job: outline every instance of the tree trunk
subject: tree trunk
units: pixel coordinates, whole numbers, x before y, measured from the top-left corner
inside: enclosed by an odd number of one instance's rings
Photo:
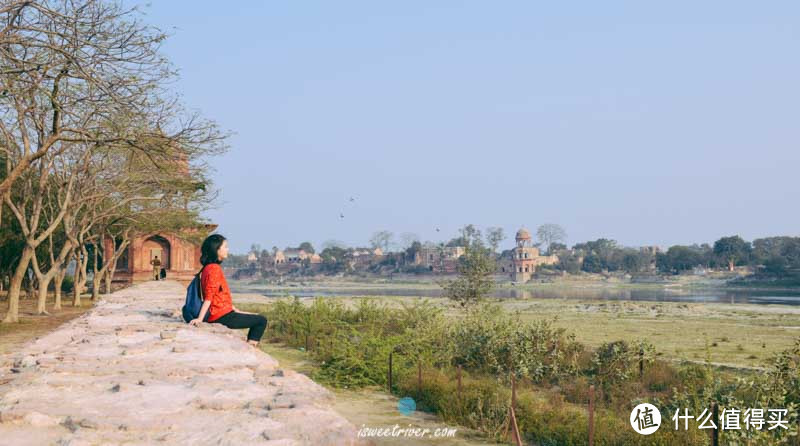
[[[38,298],[36,314],[40,315],[42,314],[49,315],[46,310],[46,299],[49,285],[53,278],[53,274],[49,273],[43,275],[39,280],[39,294]]]
[[[111,237],[113,249],[107,250],[105,248],[105,244],[103,244],[105,253],[102,267],[103,275],[105,282],[105,294],[109,294],[113,292],[112,287],[113,277],[115,273],[118,259],[119,259],[123,252],[125,252],[129,243],[128,234],[126,230],[120,245],[116,247],[116,238],[112,236]]]
[[[729,260],[728,263],[729,271],[732,272],[734,271],[734,260]]]
[[[74,279],[73,284],[73,306],[77,307],[81,306],[81,296],[80,298],[81,291],[80,289],[81,285],[80,278],[80,274],[78,270],[80,261],[78,260],[76,263],[75,272],[73,276]]]
[[[104,294],[111,294],[112,290],[112,278],[113,272],[109,269],[104,275],[105,286],[104,289]]]
[[[73,291],[73,307],[80,307],[81,305],[81,295],[82,291],[80,282],[76,281],[74,282]]]
[[[109,294],[113,292],[112,285],[113,287],[113,279],[116,269],[116,259],[115,257],[114,262],[114,263],[111,268],[107,269],[105,277],[106,283],[106,293]]]
[[[55,277],[55,302],[53,308],[55,310],[59,310],[63,307],[61,306],[62,300],[62,284],[64,279],[66,275],[66,267],[61,267]]]
[[[96,300],[99,296],[99,291],[103,277],[102,273],[96,271],[93,276],[92,284],[93,284],[91,300]]]
[[[91,299],[93,302],[99,295],[99,288],[102,278],[102,274],[99,270],[98,265],[98,246],[95,244],[93,244],[93,278],[92,283],[93,285]]]
[[[22,283],[30,261],[35,251],[27,243],[24,248],[18,264],[13,275],[9,286],[8,297],[8,311],[3,323],[14,323],[19,322],[19,300]]]
[[[83,245],[77,255],[75,275],[73,306],[77,307],[81,306],[81,297],[87,277],[88,253]]]

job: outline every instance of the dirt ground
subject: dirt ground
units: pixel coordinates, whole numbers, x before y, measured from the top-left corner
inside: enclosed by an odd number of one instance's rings
[[[72,306],[72,296],[66,296],[62,294],[62,310],[52,310],[54,303],[54,294],[48,296],[46,308],[50,315],[39,315],[35,314],[37,299],[20,298],[20,322],[11,324],[0,324],[0,355],[17,350],[26,343],[49,333],[65,323],[87,312],[94,306],[94,302],[90,300],[88,295],[82,297],[82,306],[78,307]],[[6,317],[8,307],[8,299],[4,290],[0,295],[0,320]]]

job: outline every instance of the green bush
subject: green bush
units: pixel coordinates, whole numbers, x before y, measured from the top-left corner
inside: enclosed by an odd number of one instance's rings
[[[61,290],[66,293],[72,291],[74,286],[74,280],[73,276],[65,276],[61,284]]]
[[[461,318],[445,318],[441,309],[425,301],[393,309],[369,299],[360,299],[352,309],[333,299],[317,299],[307,304],[296,298],[282,299],[265,308],[270,324],[269,338],[296,348],[304,348],[318,366],[311,376],[333,386],[387,386],[389,353],[393,354],[393,394],[413,397],[419,409],[437,413],[446,421],[476,429],[500,441],[506,427],[510,395],[509,377],[513,372],[518,378],[517,422],[526,441],[542,445],[584,444],[588,435],[588,386],[596,384],[595,445],[657,444],[707,444],[707,432],[691,424],[689,431],[672,429],[670,417],[678,407],[698,415],[714,401],[724,407],[788,408],[790,430],[755,431],[751,430],[725,431],[725,441],[758,444],[786,444],[797,429],[797,410],[800,405],[800,342],[773,358],[768,372],[743,378],[718,374],[709,365],[683,364],[678,367],[656,359],[652,345],[644,341],[607,343],[592,351],[574,341],[574,336],[553,326],[552,321],[521,321],[518,315],[505,315],[496,305],[484,304],[469,308]],[[640,402],[654,403],[662,411],[662,428],[650,436],[640,436],[629,426],[630,409]],[[456,365],[463,366],[462,393],[457,392]],[[637,368],[641,357],[644,361],[644,374],[640,376]],[[421,363],[423,379],[418,389],[418,367]]]
[[[553,322],[544,320],[529,322],[520,321],[519,315],[507,316],[497,305],[485,304],[468,311],[465,318],[453,324],[450,329],[450,353],[453,364],[460,364],[469,369],[501,376],[506,376],[513,371],[519,377],[527,378],[534,382],[555,381],[565,376],[572,376],[577,372],[578,357],[582,348],[566,330],[553,327]]]

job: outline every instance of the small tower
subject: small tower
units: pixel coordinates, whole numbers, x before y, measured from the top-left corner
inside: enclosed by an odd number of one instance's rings
[[[539,258],[539,249],[532,246],[531,235],[529,231],[523,227],[517,231],[515,239],[516,241],[516,247],[512,250],[513,266],[513,270],[511,275],[514,282],[527,282],[535,271],[537,261],[535,260]]]

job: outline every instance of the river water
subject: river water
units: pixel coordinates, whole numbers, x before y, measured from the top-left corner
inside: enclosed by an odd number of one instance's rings
[[[630,288],[602,288],[557,287],[559,288],[501,288],[491,291],[490,298],[534,299],[556,298],[561,299],[651,301],[769,304],[800,305],[800,291],[784,291],[722,288],[716,289],[696,289]],[[330,297],[377,296],[441,297],[442,293],[441,289],[433,288],[396,287],[388,286],[358,288],[354,287],[339,288],[329,287],[255,288],[251,286],[244,288],[233,286],[233,292],[242,292],[257,293],[270,297],[296,296],[301,297]]]

